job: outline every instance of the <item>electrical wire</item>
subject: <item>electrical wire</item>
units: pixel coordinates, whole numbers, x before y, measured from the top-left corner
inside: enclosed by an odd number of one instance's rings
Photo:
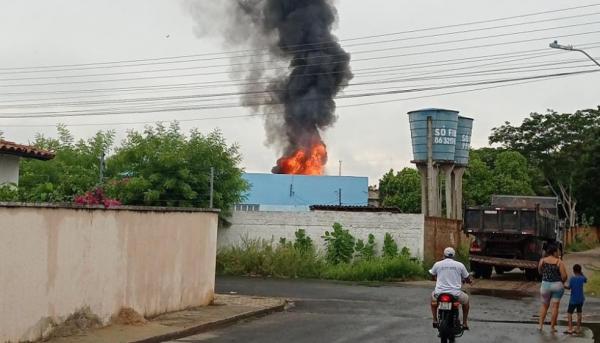
[[[289,90],[291,89],[270,89],[268,90],[255,91],[200,94],[182,95],[145,98],[119,99],[68,102],[15,104],[0,105],[0,109],[7,108],[55,107],[59,106],[63,107],[72,106],[85,106],[109,104],[143,103],[156,102],[175,100],[184,100],[195,99],[195,101],[215,101],[219,100],[232,99],[231,96],[245,96],[244,100],[257,99],[263,99],[263,97],[248,97],[251,95],[267,95]],[[487,70],[484,72],[512,71],[516,70],[528,71],[532,68],[537,68],[545,66],[552,66],[579,63],[587,63],[588,59],[575,59],[577,60],[560,61],[545,63],[539,63],[523,65],[519,65],[508,68]],[[413,76],[414,79],[401,79],[393,78],[389,79],[375,80],[384,82],[389,80],[393,83],[410,81],[419,81],[423,79],[416,80],[414,77],[427,76],[425,75],[435,74],[439,77],[444,73],[454,71],[477,68],[482,66],[497,65],[488,63],[483,65],[432,71],[430,72],[418,74],[401,74],[398,76]],[[468,75],[479,75],[480,71],[476,71],[465,74]],[[462,74],[454,74],[450,77],[462,77]],[[361,85],[359,82],[355,84],[349,84],[348,87],[352,86]],[[386,72],[385,76],[391,76],[396,75]],[[541,69],[533,69],[538,72]],[[588,67],[586,65],[580,67]]]
[[[482,40],[539,32],[545,32],[550,30],[585,26],[590,25],[600,24],[600,21],[595,21],[548,28],[543,28],[531,30],[490,35],[437,42],[417,44],[360,51],[352,52],[351,55],[374,53],[417,48],[422,47],[442,45]],[[108,73],[81,75],[67,75],[32,77],[8,78],[0,79],[0,82],[60,79],[85,78],[139,74],[180,70],[198,69],[203,67],[188,67],[186,68],[176,68],[153,71],[144,70],[140,71],[135,71]],[[328,62],[319,62],[303,64],[302,67],[337,65],[349,63],[349,55],[345,54],[338,54],[336,55],[331,55],[311,57],[311,59],[329,59],[337,57],[341,59]],[[241,70],[238,72],[263,72],[271,70],[289,70],[290,66]],[[230,74],[230,71],[217,71],[213,72],[195,73],[189,76],[205,76]],[[157,78],[188,77],[185,75],[166,75],[149,77],[148,78]],[[106,82],[110,80],[89,80],[79,82]],[[290,59],[293,62],[304,58]],[[139,79],[121,79],[124,80],[140,80]],[[245,65],[250,63],[242,63]]]
[[[400,38],[396,39],[381,41],[368,42],[345,45],[346,49],[348,47],[383,44],[400,41],[406,41],[418,39],[431,38],[489,30],[501,28],[529,25],[546,22],[592,16],[600,14],[600,12],[594,12],[572,16],[539,20],[527,22],[510,24],[492,27],[482,28],[420,36]],[[190,70],[216,68],[227,68],[240,66],[272,64],[280,63],[282,60],[271,60],[267,61],[234,63],[215,65],[209,65],[162,69],[108,73],[101,74],[81,75],[53,76],[29,78],[21,78],[24,79],[40,79],[63,78],[74,78],[104,76],[132,74],[155,72],[164,72]],[[152,63],[122,66],[105,66],[42,70],[32,70],[5,72],[0,72],[0,75],[19,74],[29,73],[75,71],[98,69],[133,67],[163,64],[164,62]],[[563,27],[552,27],[540,30],[543,31],[568,27],[574,27],[570,25]],[[522,33],[538,32],[536,31],[526,31],[511,33],[506,35],[512,35]],[[277,68],[265,68],[260,70],[277,70],[286,68],[288,67],[281,67]],[[184,63],[195,62],[198,60],[190,60],[186,61],[176,61],[173,63]],[[0,81],[15,80],[20,79],[0,79]],[[441,44],[446,42],[440,43],[431,43],[434,44]],[[472,38],[476,40],[482,38]],[[241,71],[251,71],[242,69]],[[585,23],[579,25],[587,25]],[[491,38],[487,36],[483,38]]]
[[[229,106],[198,106],[178,107],[154,109],[127,111],[120,111],[112,109],[107,109],[104,111],[95,111],[85,114],[77,112],[64,111],[58,112],[40,112],[25,114],[6,113],[0,114],[0,118],[5,119],[49,118],[62,117],[81,117],[113,115],[134,114],[151,113],[184,111],[214,109],[220,109],[234,107],[242,107],[242,105],[237,104]],[[344,98],[352,98],[367,97],[398,94],[412,92],[434,90],[459,87],[483,85],[518,81],[542,79],[556,77],[592,73],[600,71],[596,69],[589,70],[530,76],[500,80],[492,81],[488,81],[477,83],[467,83],[453,86],[433,87],[426,89],[409,89],[392,91],[377,93],[366,93],[343,97]],[[276,105],[281,103],[272,103],[268,105]]]
[[[518,15],[477,21],[433,27],[410,30],[392,33],[373,35],[344,39],[341,41],[350,41],[386,37],[397,35],[457,27],[481,24],[523,18],[540,15],[568,11],[578,9],[583,9],[600,6],[600,2],[591,4],[560,9],[536,12]],[[252,49],[248,50],[244,50],[221,52],[208,53],[184,55],[166,57],[142,59],[122,60],[105,62],[85,63],[56,65],[36,66],[24,67],[0,68],[0,70],[14,70],[39,69],[87,66],[112,64],[129,63],[175,59],[204,56],[226,55],[249,52],[264,51],[268,49]],[[302,44],[294,46],[290,46],[291,48],[296,47],[307,46],[307,44]],[[323,44],[323,42],[317,43],[309,43],[308,45]],[[243,55],[234,57],[248,57]]]
[[[472,89],[448,92],[412,97],[361,103],[350,105],[343,105],[337,107],[339,108],[346,108],[368,106],[379,104],[384,104],[419,99],[458,94],[475,92],[480,91],[520,85],[541,82],[549,79],[537,79],[532,80],[502,84],[492,86],[480,87]],[[179,119],[174,121],[179,122],[190,122],[216,120],[241,119],[245,118],[262,117],[274,115],[282,115],[282,112],[273,112],[271,113],[260,113],[210,117]],[[169,121],[154,120],[156,121],[117,122],[107,123],[89,123],[71,124],[67,126],[74,127],[101,126],[123,126],[164,123]],[[29,125],[11,125],[9,124],[2,127],[25,128],[56,127],[57,124]],[[569,75],[557,76],[553,78],[560,78],[570,76],[575,74]]]

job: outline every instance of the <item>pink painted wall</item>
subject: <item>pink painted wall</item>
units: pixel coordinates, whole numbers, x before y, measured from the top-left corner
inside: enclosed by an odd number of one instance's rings
[[[0,342],[14,342],[35,340],[48,334],[54,322],[59,323],[72,313],[87,306],[106,323],[123,307],[130,307],[147,316],[208,304],[213,300],[214,290],[218,212],[176,211],[124,209],[114,210],[35,207],[18,207],[0,204]]]

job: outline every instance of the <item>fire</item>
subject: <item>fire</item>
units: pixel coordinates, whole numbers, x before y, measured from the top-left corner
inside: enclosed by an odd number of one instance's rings
[[[327,161],[327,152],[325,144],[319,142],[314,144],[309,148],[299,148],[294,152],[291,155],[282,157],[278,160],[276,169],[278,173],[283,174],[312,175],[322,175],[324,171],[324,167]]]

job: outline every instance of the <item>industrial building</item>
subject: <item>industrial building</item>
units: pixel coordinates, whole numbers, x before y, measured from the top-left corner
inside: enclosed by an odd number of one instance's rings
[[[367,177],[339,176],[322,176],[246,173],[243,177],[250,185],[250,189],[246,195],[245,200],[235,207],[235,211],[309,211],[312,205],[362,206],[368,206],[369,194]]]

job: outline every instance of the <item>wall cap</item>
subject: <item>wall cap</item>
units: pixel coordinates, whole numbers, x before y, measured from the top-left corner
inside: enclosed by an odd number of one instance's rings
[[[0,208],[28,208],[51,209],[63,209],[84,210],[107,211],[122,211],[145,212],[170,212],[193,213],[220,213],[220,209],[196,208],[172,207],[142,206],[118,206],[106,208],[101,205],[80,205],[68,203],[33,203],[11,202],[0,202]]]

